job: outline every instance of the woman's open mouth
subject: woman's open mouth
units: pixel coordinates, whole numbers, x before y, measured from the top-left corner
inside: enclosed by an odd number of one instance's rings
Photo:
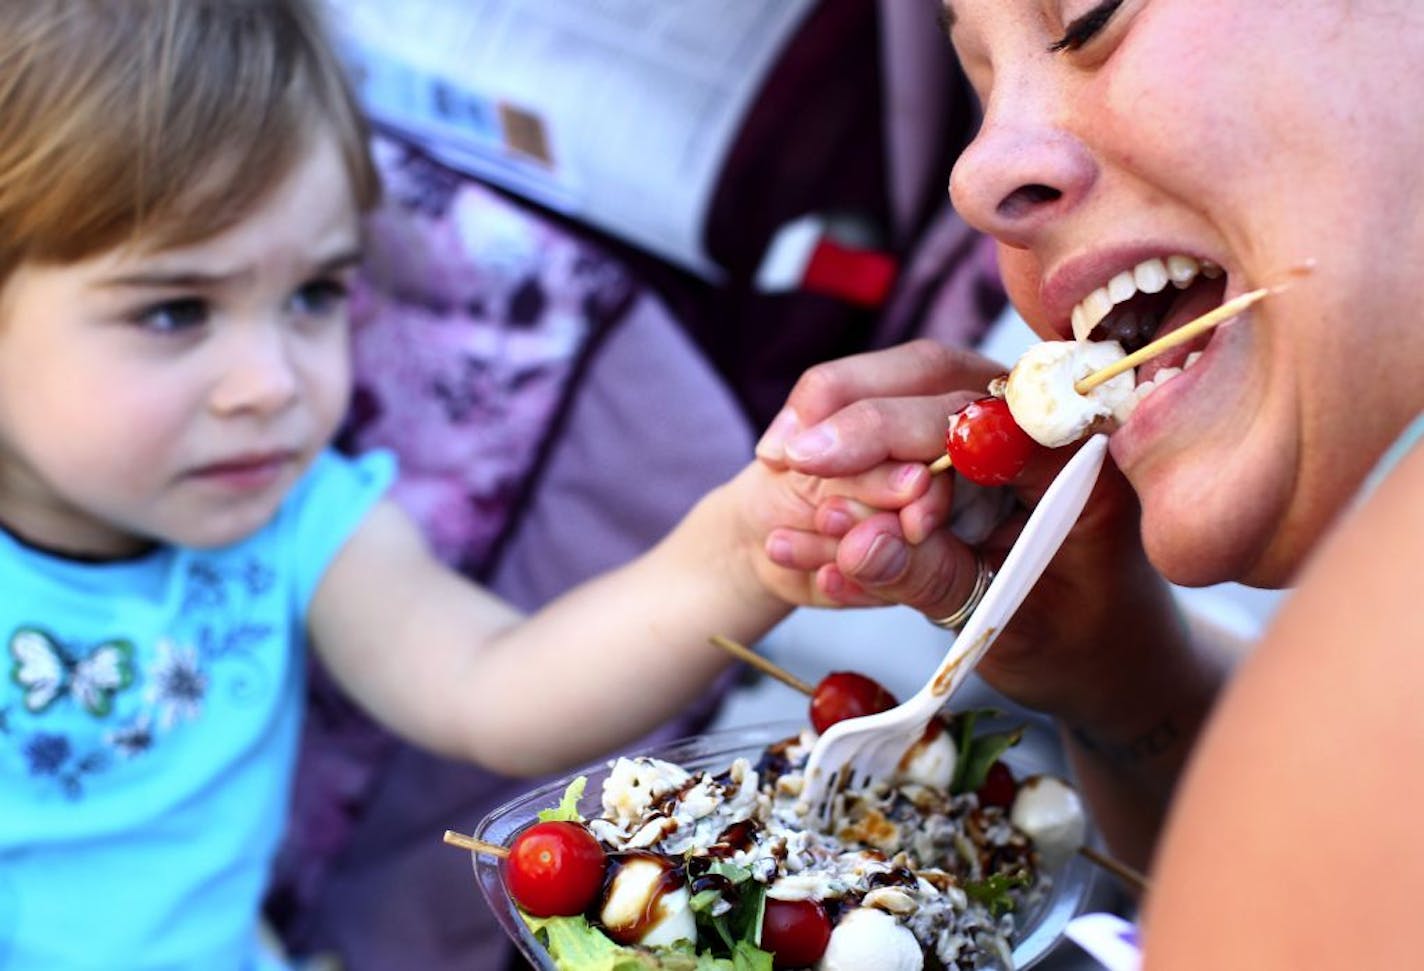
[[[1183,255],[1149,258],[1113,276],[1107,283],[1093,291],[1073,309],[1071,321],[1075,339],[1116,340],[1129,354],[1221,304],[1226,288],[1226,276],[1217,264]],[[1171,349],[1138,367],[1137,385],[1150,384],[1163,369],[1184,369],[1190,357],[1203,349],[1210,338],[1209,332],[1184,345]]]
[[[1218,264],[1181,254],[1150,258],[1120,272],[1081,301],[1072,311],[1071,322],[1075,339],[1117,341],[1129,354],[1221,305],[1227,286],[1227,277]],[[1212,336],[1210,331],[1154,357],[1135,368],[1135,405],[1167,381],[1195,365]]]

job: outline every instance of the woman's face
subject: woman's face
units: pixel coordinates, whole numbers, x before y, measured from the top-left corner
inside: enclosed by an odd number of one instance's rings
[[[986,112],[982,128],[954,169],[952,200],[968,221],[997,238],[1009,292],[1032,327],[1044,338],[1068,339],[1075,311],[1085,327],[1114,299],[1128,295],[1098,326],[1148,339],[1237,294],[1290,278],[1292,269],[1313,260],[1315,270],[1191,347],[1203,351],[1179,376],[1168,370],[1111,442],[1113,455],[1142,498],[1144,540],[1155,564],[1178,583],[1199,584],[1232,579],[1267,585],[1284,584],[1386,444],[1424,404],[1424,332],[1415,309],[1424,254],[1424,130],[1414,92],[1424,91],[1424,3],[1400,0],[948,0],[952,39]],[[1158,260],[1184,282],[1145,294],[1163,282]],[[1157,363],[1184,365],[1185,352]],[[1158,368],[1143,367],[1140,388]]]

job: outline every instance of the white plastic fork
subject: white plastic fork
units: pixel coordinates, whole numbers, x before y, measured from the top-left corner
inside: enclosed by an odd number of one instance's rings
[[[835,795],[844,788],[861,789],[891,778],[908,749],[920,738],[926,726],[965,680],[1020,606],[1062,544],[1088,499],[1103,463],[1108,438],[1099,434],[1089,440],[1059,473],[1037,505],[976,610],[954,640],[944,659],[917,694],[895,707],[882,712],[841,721],[829,727],[816,741],[808,758],[801,801],[809,820],[823,829],[829,824]]]

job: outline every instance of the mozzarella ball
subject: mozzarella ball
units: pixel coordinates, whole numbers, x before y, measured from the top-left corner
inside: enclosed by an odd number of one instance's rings
[[[609,885],[600,914],[600,919],[613,939],[621,943],[649,946],[670,944],[678,940],[696,940],[695,918],[690,907],[690,896],[685,884],[670,888],[667,879],[669,865],[654,857],[634,857],[621,863]]]
[[[1015,797],[1010,814],[1011,821],[1032,839],[1045,865],[1051,868],[1062,864],[1083,845],[1086,834],[1086,815],[1078,793],[1061,779],[1046,775],[1029,778],[1022,783]]]
[[[820,971],[923,971],[924,954],[913,933],[888,913],[872,908],[862,907],[846,913],[832,931],[828,945],[816,967]]]
[[[910,747],[900,761],[894,781],[898,784],[912,783],[947,791],[953,778],[958,758],[957,747],[950,735],[938,721],[932,721],[925,734]]]
[[[1078,440],[1105,419],[1126,420],[1134,401],[1135,377],[1131,371],[1118,375],[1082,396],[1073,388],[1077,382],[1122,358],[1125,352],[1116,341],[1089,342],[1051,341],[1032,345],[1023,355],[1010,373],[1005,386],[1005,399],[1015,420],[1029,436],[1046,447],[1058,447]]]

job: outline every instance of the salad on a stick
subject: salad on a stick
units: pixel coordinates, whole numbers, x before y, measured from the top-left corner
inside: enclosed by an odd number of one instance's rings
[[[929,467],[937,473],[954,467],[963,477],[982,485],[1002,485],[1014,479],[1039,448],[1058,448],[1126,421],[1137,404],[1163,383],[1191,368],[1202,355],[1193,345],[1214,328],[1229,321],[1259,301],[1288,287],[1292,278],[1311,271],[1311,263],[1293,269],[1287,281],[1245,292],[1143,344],[1141,322],[1131,313],[1118,318],[1108,316],[1114,302],[1107,288],[1075,309],[1072,322],[1074,340],[1038,342],[1026,349],[1010,372],[989,383],[989,396],[971,403],[950,418],[945,440],[946,453]],[[1220,273],[1213,266],[1179,258],[1183,263],[1169,279],[1189,282],[1197,274]],[[1138,374],[1134,369],[1170,356],[1172,363],[1154,365],[1150,373]],[[1124,294],[1144,285],[1141,281],[1121,287]],[[1165,269],[1158,285],[1160,291],[1169,278]]]

